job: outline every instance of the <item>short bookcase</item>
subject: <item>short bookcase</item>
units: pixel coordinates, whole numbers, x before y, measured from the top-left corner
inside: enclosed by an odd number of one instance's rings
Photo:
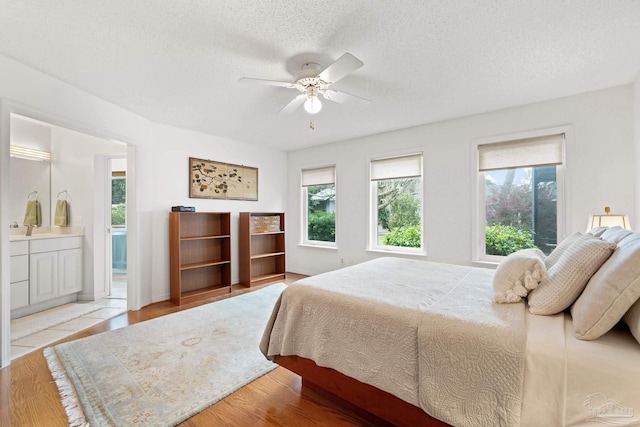
[[[175,304],[180,305],[231,292],[230,221],[230,212],[170,212],[170,287],[171,301]]]
[[[241,212],[239,222],[239,252],[240,284],[249,287],[277,280],[284,280],[286,268],[285,259],[285,228],[284,213],[271,213]]]

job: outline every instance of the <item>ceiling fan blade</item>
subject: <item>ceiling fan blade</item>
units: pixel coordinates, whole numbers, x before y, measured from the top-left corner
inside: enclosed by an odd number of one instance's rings
[[[350,53],[345,53],[340,58],[330,65],[317,76],[326,83],[334,83],[356,70],[364,65],[363,62],[358,59]]]
[[[275,86],[289,88],[295,88],[294,84],[287,82],[278,81],[261,79],[254,78],[242,77],[237,81],[243,83],[255,84]]]
[[[343,92],[329,89],[329,90],[324,91],[323,96],[328,100],[339,103],[352,106],[357,106],[361,107],[370,104],[370,100],[353,95]]]
[[[301,94],[293,98],[281,111],[280,109],[280,113],[291,113],[294,111],[304,103],[306,99],[306,95],[305,94]]]

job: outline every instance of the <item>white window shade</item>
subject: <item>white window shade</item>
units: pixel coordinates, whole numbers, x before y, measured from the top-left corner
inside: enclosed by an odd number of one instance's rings
[[[373,181],[390,179],[405,178],[420,177],[422,174],[422,154],[417,154],[415,155],[405,156],[381,159],[373,160],[371,162],[371,180]]]
[[[335,184],[335,166],[330,167],[326,167],[313,169],[302,169],[302,187]]]
[[[547,166],[563,164],[563,156],[564,134],[551,135],[483,145],[478,146],[479,171],[484,171],[515,168]]]

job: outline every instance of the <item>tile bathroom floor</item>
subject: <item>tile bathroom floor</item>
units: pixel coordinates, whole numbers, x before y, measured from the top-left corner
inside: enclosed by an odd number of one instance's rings
[[[67,304],[17,319],[11,321],[11,360],[28,353],[45,348],[50,344],[75,333],[126,312],[127,303],[126,299],[126,283],[113,281],[111,296],[95,301],[86,302],[80,301]]]

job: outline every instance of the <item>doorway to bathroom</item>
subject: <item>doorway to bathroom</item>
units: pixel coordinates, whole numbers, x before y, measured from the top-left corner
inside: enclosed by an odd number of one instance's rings
[[[106,264],[111,266],[110,270],[108,298],[127,299],[127,231],[126,210],[127,188],[126,169],[127,161],[126,157],[111,157],[107,159],[108,161],[108,168],[110,187],[108,192],[109,208],[108,216],[110,217],[107,240],[111,247],[107,252],[111,259]]]

